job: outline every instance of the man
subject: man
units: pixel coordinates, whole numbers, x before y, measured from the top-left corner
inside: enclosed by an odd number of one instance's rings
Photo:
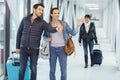
[[[83,68],[87,68],[88,66],[88,45],[89,47],[91,61],[91,68],[94,64],[93,63],[93,51],[94,41],[92,40],[95,40],[96,45],[97,43],[96,31],[95,28],[94,23],[90,22],[90,20],[91,16],[87,14],[86,16],[85,14],[85,23],[82,24],[80,28],[79,37],[79,42],[81,47],[81,40],[83,40],[84,56],[85,60],[85,67]]]
[[[31,75],[30,79],[31,78],[30,80],[36,80],[37,74],[37,63],[39,52],[39,48],[41,37],[43,30],[45,30],[49,32],[56,32],[56,30],[59,31],[58,28],[53,28],[48,24],[41,18],[39,17],[42,15],[44,7],[44,5],[40,3],[41,4],[35,4],[33,7],[33,14],[29,15],[28,16],[23,18],[23,20],[22,20],[17,33],[16,48],[16,53],[20,53],[20,65],[19,76],[19,80],[24,80],[24,76],[26,68],[27,60],[28,62],[28,56],[30,59],[30,63]]]

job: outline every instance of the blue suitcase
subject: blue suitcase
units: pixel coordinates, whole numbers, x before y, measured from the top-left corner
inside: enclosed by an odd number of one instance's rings
[[[18,79],[19,75],[19,71],[20,65],[19,58],[15,58],[9,57],[6,64],[8,64],[6,66],[7,68],[8,80],[20,80]],[[25,77],[24,80],[30,80],[30,74],[29,61],[26,67]],[[12,53],[12,55],[13,55],[13,54]],[[14,61],[13,62],[13,60],[14,60]]]

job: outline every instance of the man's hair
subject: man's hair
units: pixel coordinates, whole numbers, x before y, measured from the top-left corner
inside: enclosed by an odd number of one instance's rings
[[[87,15],[86,13],[85,18],[87,18],[91,19],[91,17],[88,13]]]
[[[34,3],[33,8],[37,9],[39,5],[40,6],[44,8],[44,5],[41,3],[37,3],[39,4],[35,4]]]

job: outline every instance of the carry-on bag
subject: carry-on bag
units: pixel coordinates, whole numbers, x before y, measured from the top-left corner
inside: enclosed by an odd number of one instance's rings
[[[7,70],[8,80],[19,80],[19,72],[20,64],[20,60],[18,56],[16,56],[16,58],[14,53],[16,52],[12,52],[12,56],[9,57],[6,64]],[[24,80],[30,80],[30,74],[29,61],[28,62],[26,67],[25,76]],[[19,55],[18,53],[17,55]]]
[[[96,50],[94,47],[93,52],[93,62],[92,60],[93,64],[97,64],[101,65],[102,64],[103,54],[102,56],[102,51],[100,49],[100,44],[95,45],[93,46],[98,46],[98,48]]]

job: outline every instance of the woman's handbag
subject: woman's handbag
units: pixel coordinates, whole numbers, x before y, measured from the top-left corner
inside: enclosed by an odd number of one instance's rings
[[[66,56],[70,56],[75,50],[75,47],[73,41],[72,42],[72,37],[69,37],[68,42],[64,47],[65,53],[68,55]]]
[[[49,46],[49,42],[45,42],[47,41],[43,42],[39,50],[39,57],[43,59],[49,59],[50,55]]]

